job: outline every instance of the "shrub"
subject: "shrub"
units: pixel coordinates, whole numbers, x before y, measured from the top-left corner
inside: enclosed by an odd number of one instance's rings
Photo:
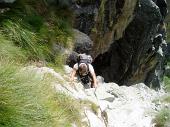
[[[169,121],[170,123],[170,110],[168,109],[163,109],[160,113],[159,111],[159,115],[158,113],[156,117],[154,120],[155,124],[156,123],[155,127],[168,127],[166,126]]]

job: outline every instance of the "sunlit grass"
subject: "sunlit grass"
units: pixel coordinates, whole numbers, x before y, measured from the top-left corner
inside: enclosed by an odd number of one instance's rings
[[[0,126],[9,127],[55,127],[71,127],[71,123],[75,123],[81,127],[79,109],[79,104],[73,99],[61,93],[56,93],[54,88],[52,86],[52,80],[57,80],[48,75],[46,75],[43,79],[38,75],[31,71],[26,70],[28,69],[23,70],[23,66],[27,65],[32,61],[36,63],[42,61],[48,65],[49,63],[54,66],[58,69],[62,71],[62,66],[65,61],[65,58],[61,49],[55,49],[56,45],[63,48],[70,48],[72,45],[72,32],[71,25],[66,16],[68,13],[65,5],[67,1],[59,1],[61,5],[60,7],[65,9],[59,11],[66,12],[61,14],[54,8],[50,9],[48,5],[44,0],[39,1],[31,0],[18,0],[10,9],[8,12],[1,15],[0,29],[1,33],[0,38]],[[43,4],[44,8],[42,9],[48,8],[48,10],[41,10],[42,6],[38,6]],[[57,4],[54,6],[58,6]]]
[[[155,127],[168,127],[168,123],[170,123],[170,110],[168,109],[164,109],[160,111],[158,115],[157,113],[156,119],[155,117],[154,121],[156,123]]]
[[[52,80],[51,76],[46,76],[42,81],[39,75],[35,75],[35,73],[31,71],[25,70],[21,70],[21,68],[13,65],[5,63],[5,64],[1,63],[0,66],[0,126],[9,127],[14,127],[28,126],[37,127],[41,126],[45,127],[49,126],[54,127],[56,126],[61,127],[67,126],[74,122],[76,122],[79,126],[80,122],[79,110],[78,106],[74,100],[61,93],[56,93],[50,82]]]
[[[26,58],[26,54],[25,53],[20,47],[16,47],[13,43],[12,41],[6,39],[8,38],[4,37],[2,32],[0,32],[0,61],[12,61],[16,63],[21,63],[25,62]]]
[[[165,108],[163,109],[159,112],[157,114],[154,120],[155,124],[156,123],[155,127],[168,127],[168,126],[170,122],[170,110]],[[170,78],[169,78],[165,76],[164,79],[165,90],[168,92],[170,92]],[[170,103],[170,96],[168,95],[163,97],[162,97],[160,101],[163,103]]]

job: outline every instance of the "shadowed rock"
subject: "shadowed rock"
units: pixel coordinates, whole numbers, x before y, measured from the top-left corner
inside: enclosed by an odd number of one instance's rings
[[[98,74],[103,76],[106,82],[113,81],[121,85],[125,84],[128,85],[141,82],[145,82],[147,75],[157,64],[159,60],[158,58],[157,60],[157,53],[159,46],[162,43],[161,37],[157,39],[161,41],[157,42],[153,41],[155,37],[157,29],[157,25],[158,25],[161,19],[161,15],[159,9],[156,5],[155,3],[150,0],[141,0],[140,3],[136,9],[135,14],[133,21],[129,24],[125,31],[124,36],[120,39],[116,41],[114,41],[109,50],[105,53],[100,55],[96,58],[94,62],[95,70],[96,70]],[[153,46],[157,47],[153,50]]]

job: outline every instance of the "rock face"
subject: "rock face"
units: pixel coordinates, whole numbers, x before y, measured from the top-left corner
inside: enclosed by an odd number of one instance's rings
[[[101,53],[103,53],[108,50],[108,49],[113,41],[113,40],[117,40],[122,37],[124,31],[133,18],[133,13],[135,8],[137,4],[137,0],[132,0],[134,1],[128,0],[96,0],[92,1],[82,0],[83,1],[78,1],[74,3],[72,8],[75,13],[75,16],[74,27],[82,32],[83,32],[90,36],[92,40],[94,43],[93,49],[91,54],[95,57]]]
[[[72,69],[65,65],[65,73],[63,74],[57,73],[52,69],[45,67],[38,68],[36,67],[30,67],[26,68],[36,71],[39,76],[43,81],[44,74],[48,73],[55,77],[56,81],[54,81],[54,87],[56,91],[64,93],[72,97],[78,101],[86,103],[82,107],[81,112],[82,116],[82,123],[86,123],[87,126],[81,126],[84,127],[152,127],[155,125],[152,121],[155,116],[155,113],[161,109],[164,106],[162,102],[160,105],[159,101],[152,101],[156,99],[159,100],[161,96],[165,93],[162,91],[157,92],[151,89],[142,83],[134,85],[129,87],[125,86],[119,86],[114,83],[104,83],[102,77],[98,77],[99,86],[95,90],[94,88],[88,89],[84,89],[81,83],[77,82],[70,84],[68,80],[68,76],[71,70]],[[74,123],[72,127],[77,127]]]
[[[118,83],[119,84],[131,84],[136,82],[134,81],[138,81],[140,82],[144,81],[145,78],[148,71],[149,67],[152,68],[155,66],[156,62],[154,59],[154,54],[149,54],[149,51],[152,46],[152,41],[150,40],[154,38],[153,34],[155,33],[156,27],[160,20],[160,14],[159,10],[155,4],[151,1],[146,0],[142,0],[139,7],[136,10],[136,14],[133,20],[125,31],[125,33],[123,37],[117,41],[112,44],[110,50],[106,53],[98,57],[94,63],[94,64],[96,68],[94,69],[100,72],[97,72],[103,76],[104,76],[106,82],[111,81],[111,80]],[[106,61],[102,65],[98,65],[97,63],[101,63],[100,60]],[[151,63],[154,65],[149,65]],[[103,60],[103,58],[105,59],[107,60]]]
[[[91,54],[95,59],[93,64],[98,75],[102,75],[106,82],[114,81],[120,85],[130,85],[135,84],[141,82],[145,82],[146,86],[151,84],[153,87],[156,83],[158,87],[160,86],[162,77],[164,73],[165,58],[164,48],[166,48],[166,44],[164,40],[163,34],[159,36],[158,28],[158,24],[163,20],[167,13],[167,5],[165,0],[134,0],[133,2],[128,0],[110,0],[86,1],[82,0],[84,1],[75,2],[72,7],[75,13],[75,18],[74,27],[82,32],[86,33],[92,40],[94,42]]]

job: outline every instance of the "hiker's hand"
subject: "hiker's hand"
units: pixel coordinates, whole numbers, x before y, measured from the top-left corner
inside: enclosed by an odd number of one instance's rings
[[[70,81],[72,84],[74,82],[74,78],[76,74],[76,70],[74,69],[73,69],[71,74]]]
[[[97,84],[95,84],[91,87],[93,88],[97,88]]]

